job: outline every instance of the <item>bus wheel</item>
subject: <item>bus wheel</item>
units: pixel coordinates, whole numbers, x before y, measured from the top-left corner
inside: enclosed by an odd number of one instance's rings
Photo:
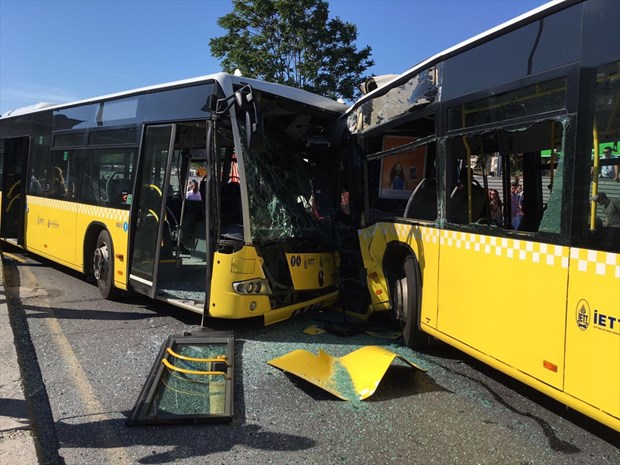
[[[99,289],[102,296],[107,299],[113,297],[114,293],[113,280],[113,263],[112,259],[113,255],[113,245],[109,233],[104,229],[99,235],[97,241],[97,245],[94,251],[93,260],[93,273]]]
[[[420,301],[421,283],[419,267],[416,259],[412,256],[408,256],[405,260],[403,267],[404,277],[395,280],[392,294],[393,298],[392,304],[396,317],[400,323],[406,345],[412,348],[419,348],[425,346],[428,342],[428,337],[419,329]]]

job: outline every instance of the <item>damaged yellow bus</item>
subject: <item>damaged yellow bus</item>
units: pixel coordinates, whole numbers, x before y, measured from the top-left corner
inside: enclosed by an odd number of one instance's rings
[[[432,336],[476,358],[609,427],[620,432],[620,183],[617,175],[620,158],[620,35],[604,32],[617,30],[620,19],[620,3],[601,0],[569,0],[551,2],[426,60],[383,86],[376,85],[347,112],[346,121],[360,158],[365,185],[362,205],[357,206],[360,244],[372,311],[391,311],[400,322],[407,345],[418,348]]]
[[[334,169],[325,129],[347,109],[343,104],[290,87],[221,73],[62,105],[40,105],[11,112],[0,117],[1,215],[0,237],[6,241],[94,278],[104,298],[120,290],[139,293],[204,315],[221,318],[263,317],[268,324],[290,317],[295,312],[332,303],[337,299],[337,259],[323,211],[332,208],[326,196],[317,188]]]

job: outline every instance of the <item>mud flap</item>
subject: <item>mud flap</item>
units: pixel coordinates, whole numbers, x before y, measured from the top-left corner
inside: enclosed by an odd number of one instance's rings
[[[382,347],[376,346],[366,346],[340,358],[332,356],[320,349],[318,355],[304,350],[296,350],[280,357],[267,361],[270,365],[297,376],[331,393],[340,399],[352,401],[366,399],[374,393],[387,370],[396,357],[414,368],[424,371],[423,369],[401,356]]]

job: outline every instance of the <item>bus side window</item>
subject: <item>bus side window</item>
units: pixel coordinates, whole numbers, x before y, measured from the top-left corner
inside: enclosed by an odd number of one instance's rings
[[[458,224],[470,224],[469,203],[469,195],[471,195],[471,222],[475,223],[485,216],[485,193],[478,180],[474,176],[471,183],[468,179],[468,170],[463,159],[456,160],[456,167],[455,172],[458,173],[452,184],[448,198],[448,221]]]
[[[609,78],[617,72],[620,61],[600,67],[597,71],[596,78],[593,83],[597,104],[594,120],[594,133],[595,137],[592,147],[592,168],[590,169],[591,181],[587,192],[589,209],[585,209],[582,221],[583,227],[589,230],[588,238],[589,246],[594,249],[620,253],[620,140],[618,136],[620,129],[614,110],[618,105],[617,98],[620,92],[620,80]],[[598,161],[594,158],[598,152]],[[598,142],[598,147],[593,144]]]
[[[106,148],[87,151],[82,163],[79,191],[79,200],[89,204],[116,208],[129,209],[133,184],[133,174],[131,168],[135,151],[129,148]]]
[[[71,179],[68,171],[70,159],[72,161],[74,151],[66,150],[57,150],[52,151],[48,173],[49,173],[48,179],[46,185],[46,192],[48,197],[58,199],[66,199],[68,196],[68,183]]]

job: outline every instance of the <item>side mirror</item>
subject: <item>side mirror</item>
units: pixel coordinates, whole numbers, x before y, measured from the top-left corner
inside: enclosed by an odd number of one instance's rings
[[[257,107],[256,100],[254,96],[252,88],[250,86],[246,86],[234,93],[235,104],[240,114],[243,113],[245,117],[246,139],[246,143],[247,147],[256,148],[262,146],[263,139],[262,136],[262,119]]]
[[[254,99],[251,87],[248,91],[244,88],[234,93],[234,96],[237,107],[243,110],[247,110],[248,106],[254,103]]]
[[[205,105],[200,109],[203,111],[208,111],[212,113],[216,113],[218,105],[218,100],[219,100],[216,94],[211,94],[207,97]]]
[[[263,141],[262,126],[261,115],[254,104],[253,108],[245,111],[246,142],[247,147],[254,148],[258,148],[262,147]]]

